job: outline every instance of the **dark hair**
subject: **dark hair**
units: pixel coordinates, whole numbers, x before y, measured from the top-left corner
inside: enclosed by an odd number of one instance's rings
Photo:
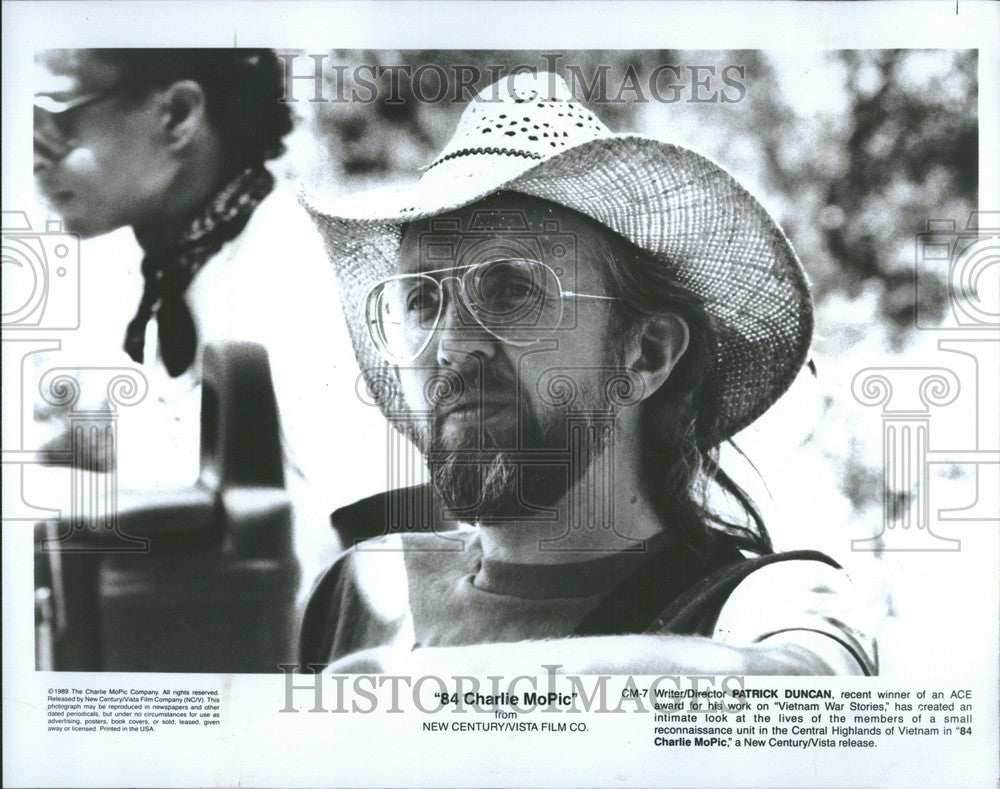
[[[715,364],[716,330],[701,298],[680,283],[663,262],[616,233],[608,231],[601,234],[608,265],[607,274],[609,293],[617,297],[615,316],[621,330],[627,330],[646,317],[671,313],[685,319],[690,335],[688,347],[663,386],[643,402],[642,456],[644,461],[646,493],[667,525],[682,539],[705,551],[726,535],[738,546],[764,555],[774,550],[761,514],[749,495],[719,466],[718,414],[719,406],[713,379]],[[734,498],[747,517],[743,523],[733,521],[710,509],[707,496],[713,483]]]
[[[259,165],[282,154],[285,150],[283,139],[293,127],[290,105],[280,102],[284,95],[284,77],[280,62],[275,53],[267,49],[99,49],[92,52],[102,61],[118,69],[122,83],[130,90],[142,92],[183,80],[193,80],[200,85],[204,93],[209,121],[220,136],[228,171]]]

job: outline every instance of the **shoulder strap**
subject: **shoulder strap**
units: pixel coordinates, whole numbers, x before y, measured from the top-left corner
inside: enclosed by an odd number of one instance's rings
[[[735,563],[729,564],[709,575],[673,600],[647,628],[646,632],[704,635],[711,634],[703,630],[713,627],[719,612],[734,589],[752,573],[766,566],[784,561],[799,560],[820,561],[840,570],[840,565],[825,554],[811,550],[798,550],[750,558],[742,558]]]
[[[832,559],[817,551],[796,551],[747,559],[727,540],[706,557],[685,545],[674,545],[658,552],[599,604],[577,627],[575,635],[612,635],[645,632],[695,634],[699,625],[713,609],[716,614],[735,587],[751,573],[769,564],[789,560],[818,560],[839,568]]]
[[[656,552],[585,617],[575,631],[575,635],[611,635],[644,632],[669,603],[718,567],[739,561],[742,555],[727,543],[723,547],[706,557],[686,545],[671,545]]]
[[[433,495],[429,482],[420,485],[396,489],[376,494],[336,510],[330,516],[331,524],[346,549],[361,541],[386,534],[401,532],[419,532],[432,531],[434,527],[433,506]]]

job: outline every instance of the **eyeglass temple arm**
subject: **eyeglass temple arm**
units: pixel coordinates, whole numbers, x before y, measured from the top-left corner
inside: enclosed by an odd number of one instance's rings
[[[621,298],[611,296],[603,295],[585,294],[572,291],[561,291],[561,296],[570,296],[578,298],[586,298],[600,300],[618,301]]]
[[[118,91],[97,92],[81,95],[65,101],[58,101],[48,94],[36,94],[34,98],[34,107],[54,115],[58,115],[110,98]]]

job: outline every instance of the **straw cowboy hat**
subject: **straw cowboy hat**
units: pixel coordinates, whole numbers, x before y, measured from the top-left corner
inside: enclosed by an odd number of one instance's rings
[[[343,305],[358,361],[365,372],[385,367],[366,328],[365,297],[375,282],[396,272],[402,225],[459,208],[504,189],[554,202],[591,217],[661,260],[682,284],[700,296],[717,329],[716,368],[702,395],[715,397],[719,416],[719,443],[760,417],[790,385],[805,360],[812,334],[812,303],[804,271],[784,233],[755,199],[723,168],[689,149],[634,134],[614,134],[576,100],[556,73],[511,75],[481,92],[465,110],[452,139],[415,184],[373,190],[322,205],[303,194],[302,201],[321,230],[329,256],[339,275]]]

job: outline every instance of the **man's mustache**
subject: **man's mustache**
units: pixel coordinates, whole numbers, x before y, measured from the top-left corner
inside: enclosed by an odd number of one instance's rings
[[[497,452],[514,449],[526,438],[530,445],[537,445],[541,427],[528,399],[524,395],[521,384],[512,370],[505,366],[495,364],[491,366],[447,370],[429,381],[424,393],[429,405],[429,442],[425,451],[432,460],[441,460],[441,455],[458,450],[464,452],[466,462],[493,463]],[[465,422],[466,429],[450,434],[446,433],[446,423],[452,415],[464,412],[477,413],[481,407],[488,413],[491,407],[503,407],[509,417],[498,422],[486,420]],[[484,453],[477,460],[476,451]]]
[[[457,410],[485,404],[516,402],[520,397],[519,383],[513,372],[504,366],[493,365],[489,367],[473,367],[462,369],[444,369],[432,376],[423,387],[426,405],[435,423]]]

